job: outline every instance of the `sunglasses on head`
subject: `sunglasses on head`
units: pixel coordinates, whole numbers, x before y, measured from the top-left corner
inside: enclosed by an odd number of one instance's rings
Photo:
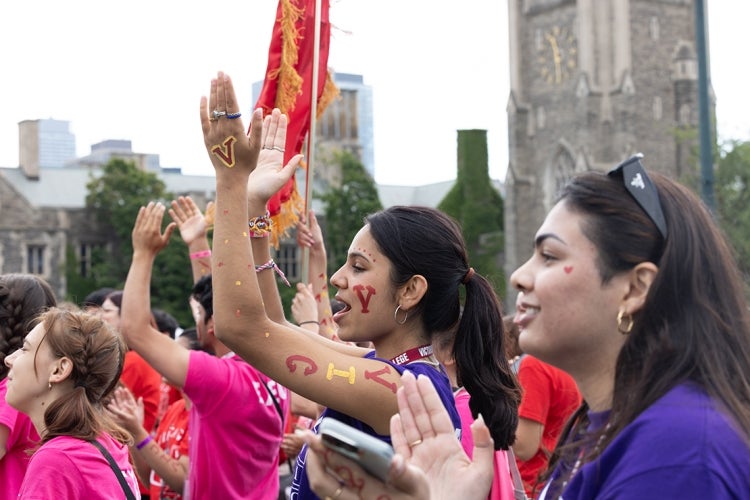
[[[640,160],[643,158],[643,154],[638,153],[609,171],[607,175],[611,177],[622,176],[624,185],[630,194],[649,217],[655,224],[665,240],[667,236],[667,227],[665,218],[662,209],[657,189],[647,174]]]

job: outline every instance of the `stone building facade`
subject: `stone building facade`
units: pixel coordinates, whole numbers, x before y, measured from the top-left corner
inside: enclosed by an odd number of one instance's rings
[[[105,238],[107,233],[97,226],[96,219],[85,207],[88,181],[101,174],[101,168],[70,167],[62,168],[35,168],[31,173],[22,165],[15,168],[0,168],[0,273],[23,272],[40,275],[48,281],[59,297],[65,297],[67,287],[66,276],[67,250],[73,250],[79,274],[86,276],[89,271],[93,249],[99,247],[108,248],[111,243]],[[215,198],[215,178],[211,176],[199,176],[183,175],[177,172],[160,172],[159,178],[166,183],[166,190],[176,195],[189,195],[202,207],[206,206],[207,201]]]
[[[553,202],[559,188],[571,174],[588,170],[607,170],[634,153],[643,152],[646,167],[683,180],[698,174],[697,163],[691,153],[698,143],[698,78],[695,36],[695,0],[509,0],[510,95],[508,105],[509,135],[509,164],[505,180],[506,188],[506,272],[507,276],[528,258],[535,233]]]

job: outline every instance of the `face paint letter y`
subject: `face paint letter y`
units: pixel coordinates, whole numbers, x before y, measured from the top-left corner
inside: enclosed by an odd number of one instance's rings
[[[354,290],[358,297],[362,306],[362,313],[369,313],[368,305],[370,300],[372,296],[376,294],[375,288],[369,285],[365,286],[361,285],[355,285],[352,289]]]

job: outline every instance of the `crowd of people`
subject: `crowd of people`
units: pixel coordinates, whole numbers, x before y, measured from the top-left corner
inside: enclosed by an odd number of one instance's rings
[[[349,246],[346,263],[328,278],[322,232],[312,212],[297,227],[298,244],[310,252],[309,272],[285,315],[278,289],[281,272],[272,257],[267,203],[297,169],[302,156],[285,156],[287,118],[277,110],[252,112],[248,133],[229,76],[219,72],[201,102],[201,124],[207,153],[216,172],[213,228],[190,197],[179,197],[167,207],[154,200],[134,214],[132,262],[123,289],[96,289],[77,306],[61,306],[46,281],[34,275],[0,274],[0,498],[67,498],[438,499],[747,498],[750,488],[750,320],[743,284],[730,247],[701,201],[681,184],[646,169],[637,155],[607,172],[586,172],[571,177],[536,234],[531,257],[510,276],[517,293],[516,311],[505,316],[491,283],[472,267],[458,223],[437,209],[398,205],[369,215]],[[177,229],[190,257],[193,288],[184,292],[195,323],[182,330],[167,312],[152,308],[153,262]],[[386,481],[372,476],[353,459],[330,451],[317,433],[321,418],[334,418],[391,445],[395,452]]]

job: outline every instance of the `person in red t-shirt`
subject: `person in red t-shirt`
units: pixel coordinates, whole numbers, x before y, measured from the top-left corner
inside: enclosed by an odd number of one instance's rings
[[[161,395],[162,376],[153,368],[135,351],[129,350],[126,354],[120,382],[130,390],[136,399],[142,398],[144,410],[143,426],[151,433],[156,423]],[[102,318],[114,328],[120,332],[120,314],[123,292],[116,291],[109,294],[103,303],[99,312]],[[148,485],[139,481],[140,489],[142,496],[147,496],[149,492]]]
[[[136,398],[143,398],[144,408],[144,427],[151,433],[156,422],[161,394],[161,375],[155,370],[135,351],[129,350],[126,354],[122,375],[120,380],[133,394]],[[122,302],[123,291],[116,291],[109,294],[102,305],[101,312],[102,318],[118,331],[120,330],[120,309]]]
[[[169,405],[152,436],[142,425],[143,413],[143,405],[136,401],[131,393],[121,388],[116,391],[115,396],[108,406],[109,413],[114,419],[134,436],[134,441],[131,451],[139,477],[145,482],[147,477],[150,488],[150,496],[151,500],[162,499],[178,500],[183,497],[185,480],[189,469],[189,418],[191,402],[183,392],[179,400]],[[195,329],[186,329],[175,340],[188,350],[202,350]]]

